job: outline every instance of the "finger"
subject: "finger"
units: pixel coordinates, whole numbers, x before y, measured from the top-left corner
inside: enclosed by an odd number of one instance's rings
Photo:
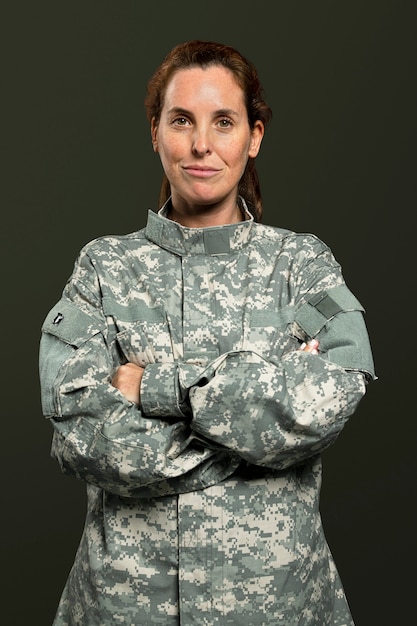
[[[299,350],[307,352],[314,354],[318,354],[318,351],[319,343],[317,339],[312,339],[307,343],[303,342],[300,347]]]

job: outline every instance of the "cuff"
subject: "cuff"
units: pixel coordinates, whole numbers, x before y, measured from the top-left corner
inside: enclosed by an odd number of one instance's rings
[[[203,368],[194,365],[181,363],[153,363],[146,366],[142,377],[140,393],[141,409],[144,415],[149,416],[189,418],[191,414],[188,393],[191,386],[196,383]]]

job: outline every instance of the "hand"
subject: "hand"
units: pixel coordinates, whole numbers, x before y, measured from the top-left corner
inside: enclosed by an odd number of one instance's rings
[[[130,362],[119,367],[110,383],[121,392],[127,400],[134,403],[139,406],[140,404],[140,386],[144,370],[145,369]]]
[[[319,343],[317,339],[312,339],[307,343],[302,343],[299,349],[300,351],[309,352],[309,353],[317,355],[318,353]]]

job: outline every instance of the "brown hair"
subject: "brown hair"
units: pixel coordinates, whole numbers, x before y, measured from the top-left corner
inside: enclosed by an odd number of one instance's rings
[[[149,123],[153,118],[158,124],[163,106],[165,92],[169,81],[175,72],[192,67],[207,67],[211,65],[220,65],[230,70],[243,91],[247,110],[249,124],[252,129],[256,121],[261,120],[265,127],[272,117],[272,111],[264,100],[263,89],[260,83],[256,69],[253,64],[232,47],[214,42],[196,40],[183,43],[176,46],[170,51],[152,77],[149,82],[145,102],[145,106]],[[239,194],[243,196],[256,221],[260,221],[262,216],[262,203],[259,180],[254,159],[249,158],[243,175],[239,183]],[[159,200],[161,207],[170,195],[170,187],[168,179],[164,175],[160,192]]]

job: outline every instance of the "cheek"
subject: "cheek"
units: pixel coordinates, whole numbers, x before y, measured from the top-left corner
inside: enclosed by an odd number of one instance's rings
[[[248,158],[248,145],[244,145],[239,149],[233,148],[229,153],[229,163],[233,168],[233,169],[241,171],[242,173],[245,168]]]
[[[161,157],[168,162],[174,161],[181,157],[184,152],[183,142],[181,142],[180,138],[174,137],[160,137],[158,140],[159,152]]]

